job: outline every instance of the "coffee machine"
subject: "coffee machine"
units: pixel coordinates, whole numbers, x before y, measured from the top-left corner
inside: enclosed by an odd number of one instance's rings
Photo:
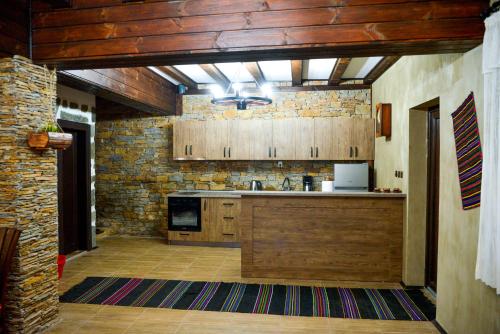
[[[303,177],[303,191],[314,191],[314,187],[313,178],[312,176],[306,176],[308,175],[304,176]]]

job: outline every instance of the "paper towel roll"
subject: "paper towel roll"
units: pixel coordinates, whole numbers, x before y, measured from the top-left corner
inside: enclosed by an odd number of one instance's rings
[[[333,182],[335,181],[322,181],[322,192],[332,192],[333,190]]]

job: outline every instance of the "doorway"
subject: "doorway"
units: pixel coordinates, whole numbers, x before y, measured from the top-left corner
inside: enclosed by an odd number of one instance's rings
[[[440,125],[439,106],[429,109],[428,116],[428,161],[427,184],[427,212],[426,247],[426,258],[425,281],[425,285],[437,293],[437,275],[439,220],[439,171],[440,167],[439,163],[440,149]]]
[[[58,120],[59,124],[64,131],[73,135],[73,142],[71,146],[65,150],[58,152],[58,180],[59,246],[59,254],[66,255],[81,250],[91,250],[91,203],[90,198],[91,194],[90,183],[91,178],[90,171],[90,125],[63,120]]]

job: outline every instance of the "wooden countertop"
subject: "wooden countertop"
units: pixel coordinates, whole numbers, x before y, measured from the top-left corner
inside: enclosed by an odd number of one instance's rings
[[[407,194],[399,193],[386,193],[364,192],[348,192],[344,191],[328,192],[312,191],[314,192],[296,191],[244,191],[240,190],[228,191],[199,191],[194,190],[190,191],[180,191],[168,194],[168,197],[223,197],[239,198],[243,196],[261,196],[284,197],[351,197],[374,198],[405,198]]]

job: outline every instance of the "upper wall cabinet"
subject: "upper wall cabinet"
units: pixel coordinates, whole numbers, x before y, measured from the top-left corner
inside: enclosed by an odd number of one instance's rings
[[[173,158],[179,160],[206,160],[205,134],[205,122],[199,121],[179,121],[174,124],[173,135]]]
[[[178,160],[321,160],[374,160],[374,119],[359,119],[335,117],[336,118],[305,118],[270,120],[243,120],[177,121],[174,126],[174,158]]]

